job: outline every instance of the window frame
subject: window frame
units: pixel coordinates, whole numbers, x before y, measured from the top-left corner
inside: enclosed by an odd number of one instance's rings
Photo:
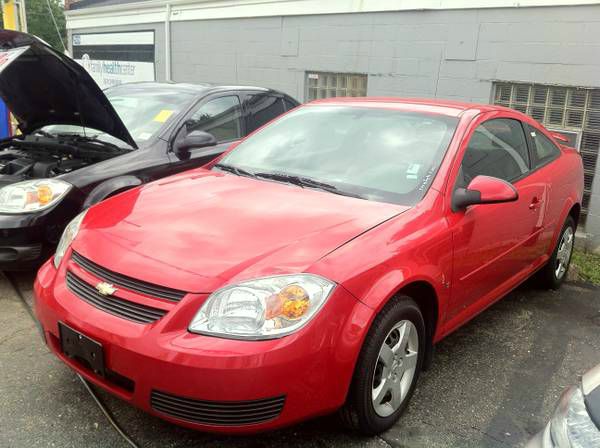
[[[532,174],[534,171],[532,164],[532,145],[529,139],[529,135],[526,131],[526,123],[516,117],[506,116],[496,116],[484,120],[477,124],[471,131],[467,141],[458,166],[458,170],[455,178],[453,192],[458,188],[462,188],[458,185],[459,181],[458,175],[460,171],[466,154],[469,148],[469,144],[477,129],[481,126],[491,121],[498,120],[511,120],[515,121],[519,124],[523,134],[527,150],[528,160],[526,161],[528,165],[528,170],[524,173],[514,179],[505,181],[513,184]],[[467,184],[464,188],[468,188]]]

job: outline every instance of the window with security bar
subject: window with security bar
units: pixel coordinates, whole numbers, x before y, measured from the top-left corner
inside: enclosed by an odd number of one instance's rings
[[[593,89],[563,86],[555,86],[532,84],[497,82],[494,86],[494,104],[504,105],[528,114],[541,123],[548,129],[559,132],[564,131],[566,135],[575,134],[571,139],[581,154],[583,159],[585,172],[584,183],[584,194],[582,208],[582,220],[586,217],[600,146],[600,89]]]
[[[355,97],[366,96],[367,92],[367,83],[368,77],[364,74],[353,74],[320,72],[307,72],[306,77],[306,87],[307,85],[306,98],[308,102],[317,99],[336,97]]]

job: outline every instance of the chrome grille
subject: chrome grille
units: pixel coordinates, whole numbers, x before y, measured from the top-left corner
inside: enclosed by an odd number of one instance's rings
[[[282,410],[285,402],[285,396],[249,401],[208,401],[185,398],[157,391],[152,391],[151,398],[151,405],[157,411],[168,416],[190,422],[202,424],[224,426],[257,424],[269,421],[278,417]]]
[[[66,284],[70,291],[78,297],[93,306],[113,315],[139,323],[145,324],[155,322],[165,315],[167,311],[133,302],[112,296],[105,296],[99,293],[94,286],[89,284],[68,270],[66,277]]]
[[[140,294],[153,298],[159,298],[177,302],[187,294],[183,291],[157,285],[139,280],[108,270],[77,253],[73,251],[71,258],[75,263],[85,270],[102,280]]]

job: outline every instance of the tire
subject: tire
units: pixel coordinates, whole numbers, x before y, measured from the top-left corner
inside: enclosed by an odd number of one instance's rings
[[[426,335],[424,318],[418,306],[412,298],[400,295],[392,299],[376,317],[366,337],[358,359],[346,403],[339,412],[342,422],[351,429],[364,435],[375,435],[385,431],[393,426],[405,410],[415,389],[418,378],[421,371],[426,350]]]
[[[570,216],[568,216],[562,229],[555,248],[548,262],[540,271],[538,275],[538,282],[541,287],[548,289],[558,289],[566,279],[570,263],[574,245],[576,227],[574,219]]]

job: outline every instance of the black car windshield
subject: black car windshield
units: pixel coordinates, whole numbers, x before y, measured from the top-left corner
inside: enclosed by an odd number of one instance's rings
[[[161,87],[142,88],[138,86],[131,86],[124,85],[108,89],[104,92],[138,146],[142,146],[156,135],[176,117],[192,100],[194,96],[191,92],[177,88]],[[109,135],[93,129],[70,125],[53,125],[44,127],[43,131],[53,134],[69,134],[84,135],[97,138],[116,145],[123,146],[123,142]]]
[[[338,106],[307,106],[290,113],[243,142],[220,161],[216,168],[229,171],[236,174],[293,183],[300,186],[324,189],[333,193],[355,196],[370,200],[409,205],[413,205],[422,199],[435,175],[454,133],[459,119],[447,116],[372,107]]]

